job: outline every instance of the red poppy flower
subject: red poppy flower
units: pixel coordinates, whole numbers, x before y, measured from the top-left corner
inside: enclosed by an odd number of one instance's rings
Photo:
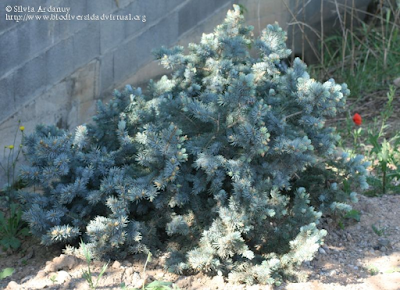
[[[352,117],[354,123],[359,126],[360,125],[362,124],[362,120],[361,116],[357,113],[355,113],[353,117],[353,119]]]

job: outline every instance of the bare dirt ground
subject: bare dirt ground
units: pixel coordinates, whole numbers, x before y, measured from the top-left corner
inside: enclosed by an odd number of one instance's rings
[[[359,203],[353,207],[361,212],[361,222],[351,221],[345,221],[345,228],[341,229],[327,217],[321,225],[330,232],[325,241],[325,245],[319,250],[314,260],[303,265],[302,270],[309,275],[305,283],[288,283],[274,289],[299,289],[331,289],[400,290],[400,195],[388,195],[380,197],[369,198],[364,196],[359,196]],[[12,290],[17,289],[89,289],[88,283],[82,278],[82,270],[88,269],[84,261],[71,256],[62,255],[61,249],[56,247],[46,247],[42,246],[31,238],[24,242],[20,250],[15,253],[0,252],[0,269],[7,267],[14,267],[15,271],[13,275],[0,281],[0,289]],[[148,264],[146,273],[148,282],[155,280],[171,281],[181,289],[272,289],[272,287],[257,285],[252,286],[227,284],[222,277],[210,277],[200,274],[193,276],[180,276],[165,272],[156,259]],[[128,288],[136,287],[140,288],[144,278],[143,269],[145,258],[132,257],[122,261],[117,261],[111,264],[99,282],[98,289],[121,289],[121,284],[125,283]],[[91,268],[95,279],[104,263],[94,262]]]
[[[361,220],[348,225],[342,230],[338,228],[333,228],[334,225],[328,225],[328,235],[323,246],[313,261],[304,266],[310,274],[308,281],[304,283],[294,283],[286,285],[281,289],[335,289],[396,290],[400,290],[400,195],[389,195],[380,197],[369,198],[364,196],[359,196],[359,203],[353,207],[361,212]]]

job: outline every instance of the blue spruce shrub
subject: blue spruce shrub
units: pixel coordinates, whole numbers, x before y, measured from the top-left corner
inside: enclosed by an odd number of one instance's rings
[[[200,44],[189,44],[187,55],[183,53],[183,47],[161,48],[155,54],[164,66],[171,69],[172,75],[150,83],[146,94],[129,86],[122,92],[115,91],[113,99],[106,105],[100,103],[93,124],[78,127],[74,135],[53,127],[38,126],[36,132],[25,139],[26,154],[29,164],[21,172],[22,177],[40,191],[20,193],[27,206],[23,217],[30,225],[32,233],[39,237],[44,245],[62,243],[72,252],[82,237],[96,258],[121,258],[129,254],[160,249],[168,253],[165,264],[168,269],[178,273],[200,271],[223,274],[233,282],[279,284],[284,278],[296,276],[295,267],[305,261],[311,260],[327,232],[318,226],[322,213],[345,212],[351,208],[346,202],[355,199],[355,188],[366,188],[366,165],[361,155],[354,158],[338,154],[335,145],[339,137],[332,128],[325,126],[325,120],[343,109],[349,92],[345,84],[338,85],[332,79],[322,84],[310,77],[303,62],[296,58],[291,68],[279,64],[292,53],[285,46],[286,35],[278,25],[268,25],[258,40],[253,40],[252,27],[246,26],[238,6],[234,6],[223,23],[216,28],[214,33],[203,35]],[[248,51],[255,46],[260,54],[254,58]]]

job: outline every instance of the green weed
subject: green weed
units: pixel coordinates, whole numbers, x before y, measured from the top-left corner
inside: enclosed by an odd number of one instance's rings
[[[22,149],[23,147],[21,143],[18,147],[16,143],[18,134],[19,131],[22,135],[22,140],[24,137],[24,133],[25,127],[21,125],[19,120],[18,126],[15,133],[14,138],[13,144],[4,147],[3,153],[4,159],[7,162],[4,164],[0,162],[0,167],[3,171],[7,179],[7,183],[4,187],[1,193],[3,193],[1,197],[7,203],[13,202],[15,198],[14,198],[13,194],[15,190],[19,189],[24,187],[24,184],[20,180],[16,178],[16,167],[20,157],[22,153]]]
[[[372,196],[395,192],[400,183],[400,132],[388,133],[387,121],[393,114],[393,102],[395,94],[395,88],[389,85],[400,76],[400,2],[388,1],[380,1],[374,13],[358,11],[355,6],[335,2],[341,31],[327,37],[324,33],[323,22],[323,13],[321,13],[321,30],[311,30],[319,38],[319,49],[313,49],[314,55],[318,60],[318,64],[310,66],[311,74],[314,78],[327,79],[333,77],[336,81],[345,82],[349,87],[353,101],[348,111],[348,116],[343,127],[343,121],[339,121],[337,128],[347,128],[339,133],[344,137],[338,144],[342,147],[350,147],[350,153],[364,155],[371,163],[371,174],[367,182],[372,186],[364,194]],[[388,87],[387,102],[379,117],[375,118],[373,122],[355,129],[352,121],[350,112],[365,102],[367,96],[373,101],[377,94],[386,91]],[[297,25],[304,35],[304,28],[307,24],[297,20],[293,25]],[[360,15],[367,15],[367,19],[361,19]],[[297,18],[292,10],[292,17]]]
[[[400,267],[394,267],[396,268],[392,268],[384,272],[387,273],[391,273],[389,274],[393,273],[400,272]]]
[[[379,228],[374,225],[371,225],[371,227],[375,234],[377,234],[379,236],[383,236],[385,234],[385,230],[383,228]]]
[[[82,240],[80,244],[87,263],[87,269],[82,271],[82,277],[86,280],[89,285],[90,289],[97,289],[97,287],[98,283],[108,267],[108,263],[104,264],[95,282],[93,279],[91,269],[91,265],[92,257],[90,251],[83,242]]]
[[[380,7],[375,15],[370,15],[373,21],[366,21],[358,16],[359,15],[354,7],[339,4],[338,14],[343,13],[339,16],[341,31],[334,35],[325,38],[322,30],[317,34],[320,38],[320,49],[314,52],[320,54],[315,56],[320,60],[319,64],[312,67],[313,74],[326,79],[333,76],[336,80],[346,82],[350,89],[354,98],[360,101],[365,94],[386,89],[388,84],[400,75],[400,11],[399,7],[395,7],[387,1],[389,6],[384,8]]]
[[[148,284],[146,284],[146,279],[143,279],[143,283],[141,289],[142,290],[178,290],[180,289],[176,285],[171,282],[160,281],[158,280],[152,282]],[[151,261],[152,255],[149,251],[144,265],[142,276],[145,277],[147,276],[146,273],[147,264]],[[121,285],[121,289],[126,290],[139,290],[136,288],[127,288],[124,282]]]
[[[348,212],[339,220],[338,225],[341,229],[344,229],[345,227],[345,220],[353,220],[359,222],[360,220],[360,212],[356,210],[353,209]]]
[[[366,124],[366,128],[361,127],[353,130],[351,134],[353,139],[352,152],[355,154],[363,154],[371,163],[371,174],[368,178],[368,182],[372,188],[365,193],[370,196],[384,194],[395,191],[398,185],[400,178],[400,132],[391,133],[392,138],[387,131],[388,128],[387,121],[393,114],[393,107],[392,103],[395,95],[395,91],[394,87],[390,87],[387,97],[387,102],[381,113],[379,118],[375,118],[372,124]]]
[[[50,279],[54,285],[57,281],[57,279],[56,275],[52,275],[50,278]]]
[[[368,267],[367,270],[369,274],[373,276],[374,275],[375,275],[379,274],[379,270],[376,266],[372,265]]]
[[[17,249],[21,246],[21,242],[19,238],[29,235],[29,229],[26,225],[26,223],[21,220],[22,212],[18,205],[14,203],[10,205],[10,211],[8,216],[6,216],[0,211],[0,245],[5,249],[10,249],[8,248]]]
[[[3,269],[0,273],[0,280],[5,279],[5,278],[10,276],[14,273],[15,269],[13,268],[7,268]]]

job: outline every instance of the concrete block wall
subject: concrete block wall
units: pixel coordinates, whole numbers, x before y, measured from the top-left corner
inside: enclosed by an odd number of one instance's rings
[[[96,110],[95,105],[97,99],[107,99],[114,88],[122,87],[126,84],[143,85],[151,78],[155,78],[168,72],[153,60],[151,50],[162,46],[185,45],[199,40],[203,32],[208,33],[225,18],[227,10],[232,8],[232,4],[239,1],[225,0],[80,0],[5,0],[0,2],[0,148],[12,144],[19,119],[25,127],[25,133],[33,132],[35,126],[40,123],[57,125],[66,129],[73,130],[77,125],[89,121]],[[70,7],[69,14],[86,16],[99,15],[139,15],[140,21],[101,20],[103,21],[53,20],[11,21],[6,19],[6,15],[22,15],[24,13],[6,12],[7,6],[31,7],[37,10],[39,6],[46,7]],[[242,0],[241,2],[248,10],[246,16],[248,23],[255,27],[255,35],[269,23],[278,21],[285,30],[292,17],[282,1],[266,0]],[[287,0],[289,7],[295,8],[299,1]],[[4,180],[4,175],[0,173],[0,186]],[[0,156],[0,161],[5,164],[4,156]],[[317,4],[311,14],[319,9]],[[311,0],[315,4],[321,0]],[[16,143],[20,141],[18,136]]]

